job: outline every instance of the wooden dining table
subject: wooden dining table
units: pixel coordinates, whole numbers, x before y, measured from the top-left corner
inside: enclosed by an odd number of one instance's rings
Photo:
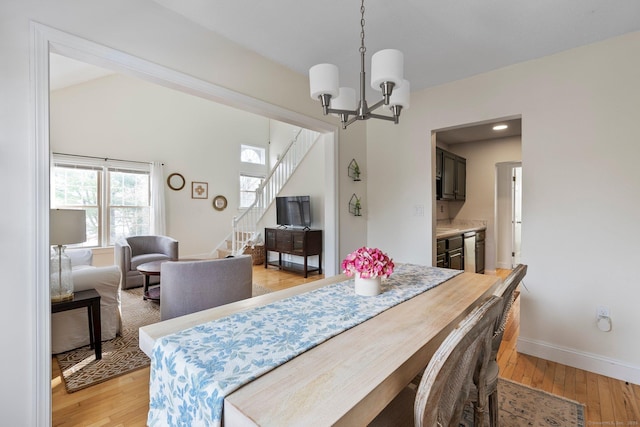
[[[225,426],[345,426],[366,425],[427,365],[432,355],[451,330],[476,306],[491,295],[500,281],[498,277],[464,272],[450,279],[438,286],[395,306],[360,324],[339,334],[246,384],[230,394],[224,399],[223,420]],[[245,310],[257,307],[349,279],[344,275],[338,275],[291,288],[142,327],[139,331],[139,346],[150,358],[155,342],[161,337]]]

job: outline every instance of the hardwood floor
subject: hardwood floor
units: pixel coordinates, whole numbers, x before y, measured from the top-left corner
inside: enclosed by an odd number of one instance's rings
[[[640,386],[632,384],[518,353],[515,346],[519,330],[519,299],[517,299],[506,330],[498,357],[501,377],[509,379],[586,404],[586,425],[619,426],[640,426]],[[56,360],[52,357],[52,379],[51,383],[52,397],[53,426],[145,426],[149,397],[148,390],[149,368],[145,368],[80,391],[70,394],[66,393]],[[254,282],[273,290],[279,290],[325,277],[313,273],[306,279],[296,274],[271,269],[265,270],[263,266],[254,266]],[[498,275],[506,277],[508,270],[499,270]]]
[[[498,356],[501,377],[577,401],[586,405],[585,421],[587,426],[640,426],[640,386],[535,357],[518,353],[515,349],[519,331],[520,309],[520,301],[518,297],[513,306]],[[497,274],[505,276],[509,272],[502,270]]]

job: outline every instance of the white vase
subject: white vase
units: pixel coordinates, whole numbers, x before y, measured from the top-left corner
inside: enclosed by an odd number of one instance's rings
[[[362,278],[356,274],[355,277],[355,292],[357,295],[368,296],[375,296],[381,293],[381,277],[369,278]]]

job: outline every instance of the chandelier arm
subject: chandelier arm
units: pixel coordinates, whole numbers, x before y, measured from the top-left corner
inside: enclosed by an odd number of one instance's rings
[[[369,118],[373,118],[391,121],[396,121],[396,118],[392,116],[387,116],[378,114],[370,113],[369,116]]]
[[[385,101],[386,100],[382,99],[368,108],[368,112],[371,112],[384,105],[385,105]]]
[[[342,123],[342,128],[345,129],[351,124],[359,120],[359,118],[358,116],[354,116],[349,120],[347,121]]]
[[[338,114],[357,115],[359,111],[355,110],[350,110],[336,109],[328,108],[327,111],[329,113]]]

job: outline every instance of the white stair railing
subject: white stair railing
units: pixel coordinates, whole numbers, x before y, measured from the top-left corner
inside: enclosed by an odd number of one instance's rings
[[[264,215],[300,163],[321,135],[317,132],[301,128],[289,144],[280,158],[257,190],[254,202],[242,214],[232,219],[232,231],[230,236],[218,245],[214,252],[220,249],[230,250],[231,255],[237,255],[242,253],[250,242],[255,241],[259,234],[257,226]],[[227,248],[227,241],[231,241],[231,248]]]

